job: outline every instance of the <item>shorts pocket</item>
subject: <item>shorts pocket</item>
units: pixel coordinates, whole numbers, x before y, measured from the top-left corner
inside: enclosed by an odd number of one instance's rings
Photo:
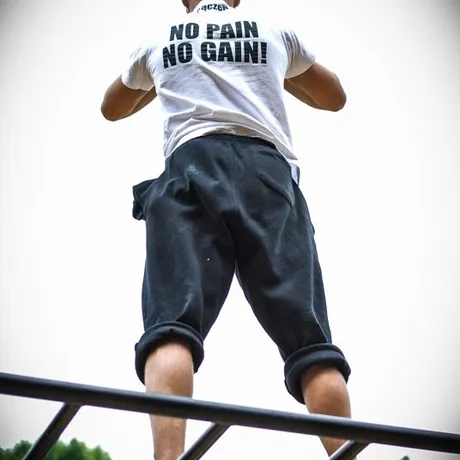
[[[294,207],[294,195],[291,172],[291,168],[288,162],[277,153],[272,153],[271,151],[261,150],[262,151],[252,152],[252,156],[254,164],[256,175],[266,186],[277,192],[286,199],[290,206]]]
[[[159,178],[146,180],[132,187],[133,194],[134,198],[132,212],[132,216],[137,220],[145,220],[145,210],[148,197],[151,191],[151,187],[158,182],[163,178],[163,173]]]

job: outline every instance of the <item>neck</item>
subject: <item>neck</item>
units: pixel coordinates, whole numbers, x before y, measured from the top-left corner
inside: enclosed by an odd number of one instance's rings
[[[195,9],[202,0],[189,0],[189,4],[188,11],[191,12]],[[233,7],[233,0],[225,0],[226,3],[231,7]]]

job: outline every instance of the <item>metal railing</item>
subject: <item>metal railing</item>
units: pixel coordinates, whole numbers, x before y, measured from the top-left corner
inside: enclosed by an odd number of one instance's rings
[[[230,427],[234,425],[351,440],[331,456],[329,460],[350,460],[372,443],[389,445],[448,453],[460,454],[460,434],[438,432],[361,422],[344,418],[319,415],[308,415],[204,401],[177,396],[121,390],[10,374],[0,373],[0,394],[63,402],[63,406],[42,435],[26,455],[26,460],[42,460],[56,442],[82,406],[89,406],[213,422],[203,435],[181,456],[179,460],[195,460],[201,458],[224,433]]]

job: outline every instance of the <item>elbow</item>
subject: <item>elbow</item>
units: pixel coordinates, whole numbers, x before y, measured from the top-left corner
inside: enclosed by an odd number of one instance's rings
[[[330,111],[334,112],[338,112],[342,110],[345,107],[346,103],[346,98],[344,98],[344,99],[338,102],[333,106],[331,107]]]
[[[108,121],[114,122],[119,120],[121,118],[117,116],[117,114],[110,110],[103,104],[102,104],[100,109],[102,114],[104,118]]]
[[[334,112],[338,112],[342,110],[345,106],[347,101],[347,97],[345,93],[343,92],[340,96],[335,99],[328,109],[330,111]]]
[[[112,122],[118,121],[120,119],[103,113],[103,115],[105,119],[106,120]]]
[[[341,92],[329,93],[324,95],[318,96],[314,99],[312,98],[315,103],[317,108],[327,111],[334,112],[338,112],[344,108],[346,104],[347,100],[346,94],[342,90]]]
[[[123,109],[118,102],[113,100],[113,98],[104,97],[100,107],[100,111],[103,117],[108,121],[114,122],[126,117],[127,116],[124,112]]]

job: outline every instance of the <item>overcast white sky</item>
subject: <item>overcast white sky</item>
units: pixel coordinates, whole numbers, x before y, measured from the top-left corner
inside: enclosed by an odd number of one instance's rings
[[[456,432],[460,431],[459,311],[460,287],[460,3],[456,0],[308,0],[273,1],[241,0],[269,15],[284,14],[303,29],[320,61],[338,73],[348,93],[348,106],[338,114],[315,112],[288,97],[296,150],[303,171],[301,184],[312,213],[327,292],[334,341],[345,351],[353,370],[349,385],[356,420]],[[144,226],[131,218],[131,185],[159,174],[163,168],[161,123],[155,105],[128,120],[113,124],[103,120],[98,108],[107,85],[118,76],[129,53],[156,25],[182,11],[180,0],[0,0],[0,371],[143,391],[133,368],[133,347],[142,332],[140,294],[144,255]],[[236,283],[206,344],[206,359],[196,379],[196,398],[299,412],[305,410],[284,391],[283,365],[277,351],[254,318]],[[99,444],[117,460],[152,458],[148,419],[144,415],[84,407],[65,433],[63,441],[76,437],[92,446]],[[317,438],[234,427],[207,454],[206,459],[326,459]],[[11,446],[20,439],[35,440],[59,408],[59,404],[0,396],[0,447]],[[370,446],[361,456],[362,460],[397,460],[407,453],[414,460],[448,460],[455,456],[382,446]],[[189,422],[188,445],[205,429],[207,423]]]

